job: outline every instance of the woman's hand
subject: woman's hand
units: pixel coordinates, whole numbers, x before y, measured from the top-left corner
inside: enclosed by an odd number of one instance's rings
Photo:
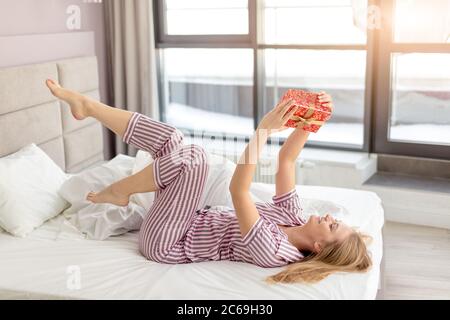
[[[322,106],[325,106],[330,107],[330,108],[332,111],[334,107],[333,103],[332,98],[330,95],[323,91],[322,90],[319,94],[319,95],[318,99]]]
[[[284,102],[279,103],[276,107],[266,114],[258,126],[258,129],[263,129],[268,130],[269,134],[282,131],[288,128],[285,125],[288,121],[294,114],[298,109],[297,105],[288,112],[289,108],[293,106],[295,100],[289,100]]]
[[[320,105],[322,106],[329,107],[332,113],[334,106],[331,95],[327,94],[325,91],[321,91],[318,95],[318,100]],[[305,125],[305,123],[299,121],[297,124],[296,129],[300,130],[301,128],[302,130]]]

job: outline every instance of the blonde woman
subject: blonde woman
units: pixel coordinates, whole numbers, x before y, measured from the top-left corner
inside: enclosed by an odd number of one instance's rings
[[[284,125],[297,109],[290,110],[293,101],[279,104],[263,118],[247,146],[236,168],[229,187],[234,208],[213,209],[209,207],[198,209],[208,172],[207,156],[203,148],[196,145],[183,145],[183,135],[178,129],[140,114],[113,108],[62,87],[48,79],[47,85],[53,94],[70,105],[73,116],[79,120],[89,117],[95,118],[118,135],[126,142],[150,153],[154,159],[153,163],[138,173],[113,184],[101,192],[88,194],[87,199],[95,203],[108,203],[126,207],[131,195],[137,193],[155,192],[155,200],[141,226],[139,234],[139,250],[146,258],[157,262],[175,264],[217,260],[227,260],[250,263],[266,268],[288,266],[284,270],[266,280],[273,282],[314,282],[322,279],[334,272],[364,272],[370,267],[371,261],[362,235],[328,215],[324,217],[312,216],[307,222],[303,218],[298,195],[295,186],[295,162],[310,135],[298,125],[285,142],[279,152],[276,179],[276,193],[270,202],[253,202],[249,191],[260,153],[271,134],[286,129]],[[321,92],[320,99],[322,103],[332,105],[331,96]]]

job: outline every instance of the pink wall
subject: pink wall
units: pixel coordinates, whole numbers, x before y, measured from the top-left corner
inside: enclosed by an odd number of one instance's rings
[[[88,3],[88,1],[78,0],[0,0],[0,36],[6,36],[36,34],[63,33],[86,31],[93,31],[95,38],[95,49],[99,64],[100,80],[100,88],[102,101],[107,101],[107,83],[108,79],[106,69],[106,55],[104,26],[103,7],[102,3]],[[71,15],[65,12],[70,5],[77,5],[81,10],[81,28],[77,30],[69,30],[66,25],[67,20]]]

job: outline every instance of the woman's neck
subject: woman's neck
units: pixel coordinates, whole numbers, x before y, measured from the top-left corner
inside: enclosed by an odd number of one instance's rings
[[[311,238],[309,236],[304,228],[304,226],[296,226],[292,227],[281,227],[288,236],[288,239],[290,243],[294,245],[295,247],[301,251],[312,251],[313,249],[313,242]]]

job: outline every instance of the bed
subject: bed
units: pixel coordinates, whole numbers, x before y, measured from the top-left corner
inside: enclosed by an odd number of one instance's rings
[[[137,248],[137,232],[131,232],[102,241],[88,240],[60,215],[48,221],[25,238],[17,238],[5,232],[0,232],[0,299],[218,299],[375,299],[382,288],[383,250],[382,230],[384,222],[384,213],[380,199],[375,193],[358,190],[313,186],[297,186],[301,199],[326,199],[345,209],[344,221],[371,235],[373,240],[369,247],[374,264],[369,272],[361,274],[335,274],[316,284],[287,284],[268,285],[262,280],[281,269],[264,269],[249,264],[225,261],[200,263],[184,265],[167,265],[150,262],[140,255]],[[102,128],[92,120],[77,122],[72,120],[67,108],[60,108],[60,103],[53,98],[42,85],[42,80],[52,76],[65,86],[98,98],[98,85],[97,62],[95,57],[81,57],[72,59],[4,69],[0,69],[0,85],[3,89],[0,93],[0,157],[10,154],[29,143],[36,143],[62,168],[67,172],[75,173],[103,162],[103,149]],[[252,193],[263,201],[269,201],[274,192],[274,184],[252,183]],[[27,94],[17,95],[21,88],[27,88]]]

